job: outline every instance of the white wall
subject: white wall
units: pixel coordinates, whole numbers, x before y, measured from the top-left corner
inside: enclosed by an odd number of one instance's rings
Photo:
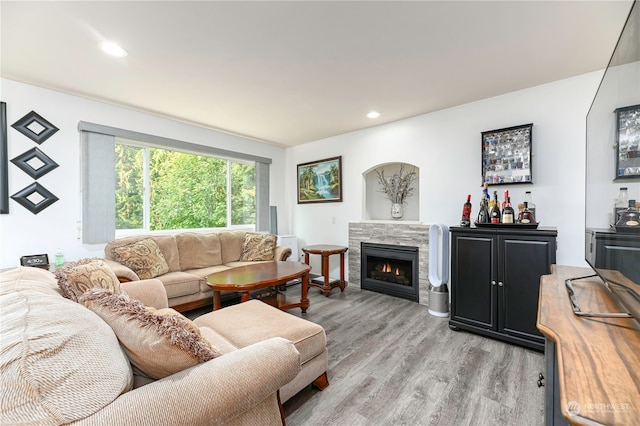
[[[58,197],[58,201],[35,215],[10,198],[10,214],[0,215],[0,269],[18,265],[20,256],[25,255],[47,253],[52,263],[55,251],[60,249],[68,260],[103,255],[103,245],[83,245],[79,239],[78,222],[80,218],[80,177],[78,121],[84,121],[245,153],[271,158],[270,204],[284,207],[285,195],[280,189],[285,186],[285,149],[212,130],[148,114],[5,79],[0,79],[1,100],[7,103],[8,141],[8,158],[11,159],[36,146],[60,166],[42,177],[37,181]],[[36,112],[61,130],[39,146],[10,126],[32,110]],[[14,194],[32,183],[33,179],[9,162],[9,196]],[[289,233],[287,209],[280,208],[278,213],[280,233]]]
[[[497,189],[501,199],[504,189],[508,189],[513,203],[522,202],[525,191],[531,190],[541,225],[558,229],[557,263],[584,266],[584,198],[585,118],[603,72],[596,72],[376,127],[302,145],[287,150],[287,189],[292,231],[300,238],[300,246],[324,243],[348,246],[348,222],[364,219],[362,173],[379,164],[404,161],[420,168],[420,221],[425,224],[442,223],[450,226],[458,224],[467,193],[471,193],[473,206],[472,217],[477,214],[481,190],[481,132],[533,122],[533,184],[493,186],[489,190]],[[332,157],[342,154],[343,170],[343,203],[296,205],[296,164]],[[332,259],[331,267],[334,271],[338,264]]]
[[[348,223],[365,218],[363,174],[376,165],[393,162],[405,162],[420,167],[420,222],[457,225],[466,194],[472,193],[473,215],[477,214],[481,180],[481,132],[533,122],[533,185],[493,186],[500,192],[508,188],[515,203],[521,201],[525,191],[532,190],[542,226],[553,226],[559,228],[557,263],[583,266],[585,117],[602,75],[596,72],[376,127],[286,149],[143,113],[4,79],[0,80],[1,99],[7,103],[9,151],[9,160],[37,145],[9,126],[33,109],[61,130],[38,147],[61,166],[37,180],[61,199],[35,216],[10,199],[11,214],[0,216],[0,267],[15,266],[21,255],[48,253],[51,259],[59,247],[69,260],[102,255],[102,246],[84,246],[78,238],[79,202],[79,148],[78,121],[85,121],[272,158],[271,175],[271,205],[278,205],[279,234],[295,234],[299,239],[299,246],[322,243],[348,245]],[[296,195],[296,164],[342,155],[343,171],[343,202],[298,205]],[[13,194],[31,183],[33,179],[9,163],[9,193]],[[338,266],[332,257],[332,269]]]

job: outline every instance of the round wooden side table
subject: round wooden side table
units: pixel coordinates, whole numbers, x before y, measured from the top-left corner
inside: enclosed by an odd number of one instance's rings
[[[321,272],[324,279],[322,284],[310,280],[309,285],[321,289],[323,294],[328,297],[333,289],[339,287],[342,293],[347,285],[345,278],[344,260],[345,254],[348,248],[343,246],[319,244],[321,245],[312,245],[301,248],[305,255],[305,263],[309,266],[309,254],[322,255],[321,264]],[[340,278],[331,280],[329,277],[329,256],[340,254]]]

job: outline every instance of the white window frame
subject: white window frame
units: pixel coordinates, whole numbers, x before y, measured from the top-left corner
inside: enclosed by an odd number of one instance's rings
[[[256,172],[256,218],[255,231],[269,231],[269,184],[271,159],[234,151],[172,139],[82,121],[78,124],[81,148],[81,234],[83,244],[101,244],[116,238],[115,219],[115,165],[115,139],[133,141],[143,144],[148,144],[160,148],[193,153],[255,164]],[[150,231],[161,233],[176,233],[182,230],[171,230],[169,231]],[[246,226],[236,225],[231,228],[246,228]],[[136,230],[132,234],[146,231]],[[105,169],[109,173],[102,173]],[[124,229],[120,234],[124,234]]]

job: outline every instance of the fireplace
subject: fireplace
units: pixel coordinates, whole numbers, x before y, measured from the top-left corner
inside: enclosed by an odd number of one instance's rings
[[[361,288],[419,302],[419,247],[361,242]]]

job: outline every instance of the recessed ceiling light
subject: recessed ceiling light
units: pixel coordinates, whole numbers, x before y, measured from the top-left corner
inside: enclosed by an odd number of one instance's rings
[[[123,57],[127,56],[128,52],[116,43],[110,42],[105,41],[105,42],[100,43],[100,46],[103,51],[108,54],[112,56],[119,57]]]
[[[376,111],[372,111],[367,114],[367,117],[372,119],[380,116],[380,113]]]

